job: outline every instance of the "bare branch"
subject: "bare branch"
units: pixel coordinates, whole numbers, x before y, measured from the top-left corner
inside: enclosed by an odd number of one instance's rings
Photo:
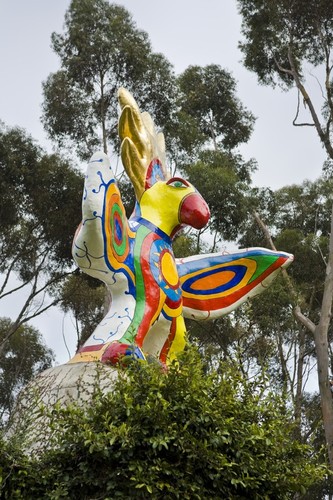
[[[273,57],[274,61],[279,71],[283,73],[288,74],[293,77],[294,77],[293,71],[290,70],[286,68],[282,67],[274,55]]]
[[[71,358],[71,354],[69,349],[68,346],[65,335],[65,330],[64,325],[65,315],[64,313],[62,320],[62,335],[64,344],[68,354],[68,358],[70,359]]]
[[[315,331],[316,325],[308,318],[302,313],[299,305],[296,305],[293,310],[293,313],[296,319],[304,326],[313,334]]]
[[[321,91],[321,93],[323,100],[326,100],[326,97],[322,86],[320,81],[316,75],[311,72],[308,73],[316,80],[319,87]]]
[[[292,299],[295,305],[293,309],[293,313],[296,319],[303,325],[312,333],[314,333],[316,326],[313,322],[302,313],[300,308],[298,304],[298,298],[295,290],[291,280],[286,270],[282,268],[282,274],[287,286]],[[268,244],[272,250],[277,251],[273,241],[270,233],[267,227],[262,220],[259,215],[255,210],[253,214],[256,221],[259,226],[262,230]]]
[[[327,153],[330,158],[333,159],[333,148],[330,141],[329,136],[322,128],[317,114],[314,106],[301,80],[296,68],[291,49],[289,46],[288,53],[288,57],[293,77],[297,87],[301,93],[304,101],[308,108],[312,117],[317,133]]]
[[[298,119],[300,104],[300,91],[298,90],[297,108],[295,117],[292,123],[293,123],[294,126],[315,126],[315,124],[313,123],[296,123],[297,117]]]
[[[33,314],[27,316],[23,319],[21,321],[19,326],[20,326],[25,323],[38,316],[45,312],[45,311],[58,304],[60,299],[56,299],[50,303],[43,308],[41,308],[33,313]]]
[[[2,299],[7,296],[10,295],[15,292],[23,288],[29,284],[30,283],[30,279],[29,281],[22,282],[21,284],[14,288],[6,292],[1,295],[0,294],[0,299]]]
[[[7,285],[11,274],[15,264],[17,261],[19,257],[17,254],[16,258],[13,259],[11,263],[7,269],[7,274],[6,272],[5,278],[2,285],[0,289],[0,298],[2,298],[2,294]]]

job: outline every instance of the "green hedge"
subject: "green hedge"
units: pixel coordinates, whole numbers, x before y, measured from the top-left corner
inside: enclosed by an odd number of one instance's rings
[[[283,399],[269,390],[264,381],[254,384],[244,379],[234,367],[223,363],[214,373],[206,373],[204,364],[192,348],[164,374],[158,366],[136,362],[125,370],[119,369],[120,375],[114,390],[106,395],[96,394],[92,405],[84,410],[74,407],[64,409],[57,407],[50,411],[55,432],[50,450],[37,457],[26,457],[14,443],[0,443],[2,450],[0,461],[0,497],[6,499],[135,499],[141,499],[284,499],[293,498],[296,491],[301,493],[327,475],[327,470],[313,458],[312,448],[294,440],[294,426]]]

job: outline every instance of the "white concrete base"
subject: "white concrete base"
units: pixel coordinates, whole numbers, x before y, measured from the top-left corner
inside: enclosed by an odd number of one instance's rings
[[[51,368],[41,373],[23,389],[18,398],[15,410],[10,422],[6,433],[7,437],[17,439],[21,447],[29,453],[37,453],[48,447],[49,439],[52,431],[50,427],[50,419],[45,415],[41,415],[40,408],[44,406],[49,410],[56,404],[64,406],[74,403],[80,406],[89,405],[92,401],[93,395],[98,389],[105,393],[110,391],[118,377],[117,369],[98,362],[67,364]]]

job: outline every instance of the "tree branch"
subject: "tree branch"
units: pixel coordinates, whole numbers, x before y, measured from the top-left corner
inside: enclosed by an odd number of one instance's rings
[[[301,93],[303,97],[305,103],[309,109],[311,115],[317,132],[320,139],[329,157],[333,160],[333,148],[330,142],[329,135],[323,131],[313,104],[305,88],[302,83],[299,75],[297,71],[290,45],[288,51],[288,57],[291,69],[292,75],[297,87]]]
[[[294,126],[315,126],[315,124],[313,123],[305,123],[307,122],[301,123],[296,123],[296,121],[298,117],[299,113],[300,101],[300,91],[298,90],[297,108],[295,117],[292,123],[293,123]]]
[[[302,313],[300,308],[298,304],[298,298],[295,290],[291,280],[286,270],[282,268],[282,275],[286,283],[293,302],[295,304],[293,308],[293,313],[296,319],[303,325],[312,333],[314,333],[316,326],[313,322]],[[262,230],[268,244],[272,250],[277,251],[273,241],[270,233],[267,227],[259,216],[258,212],[254,211],[253,214],[256,221],[258,225]]]

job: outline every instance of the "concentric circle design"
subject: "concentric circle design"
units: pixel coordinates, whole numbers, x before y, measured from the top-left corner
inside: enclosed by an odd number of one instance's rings
[[[123,206],[118,188],[115,184],[110,184],[106,192],[105,201],[104,219],[103,221],[106,243],[106,251],[109,263],[113,269],[123,268],[123,264],[128,256],[129,254],[129,244],[127,220],[125,211]]]
[[[193,276],[191,276],[182,283],[183,292],[211,296],[223,293],[224,292],[229,292],[241,284],[244,285],[244,278],[248,269],[245,265],[222,265],[215,268],[205,269]],[[253,271],[250,276],[251,278]]]
[[[114,203],[112,207],[111,216],[111,221],[110,219],[112,230],[112,234],[113,238],[112,242],[117,254],[122,258],[126,250],[126,240],[124,237],[124,227],[123,214],[121,209],[117,203]]]
[[[150,264],[153,276],[156,282],[169,299],[177,303],[181,297],[181,293],[177,269],[172,250],[170,246],[164,240],[155,240],[152,245],[150,251]]]

